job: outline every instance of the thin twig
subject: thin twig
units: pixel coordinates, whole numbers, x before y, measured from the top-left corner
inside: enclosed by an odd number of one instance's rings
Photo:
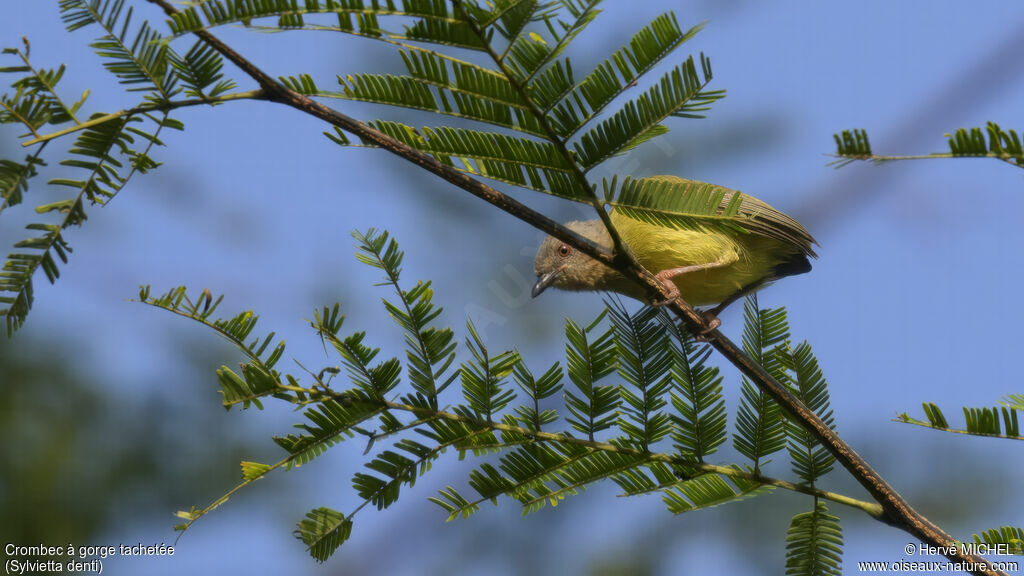
[[[971,154],[937,153],[914,155],[886,155],[866,154],[854,155],[832,154],[827,155],[837,159],[827,165],[843,166],[854,161],[861,161],[879,164],[894,161],[963,158],[992,159],[998,160],[1024,170],[1024,157],[1005,153],[987,152],[989,153]]]
[[[993,433],[988,433],[972,431],[961,429],[938,426],[911,418],[905,414],[891,420],[894,422],[904,423],[944,432],[951,433],[974,436],[996,438],[1014,440],[1024,440],[1024,436]]]
[[[93,118],[87,121],[79,123],[74,126],[48,134],[38,135],[33,139],[22,143],[23,147],[65,136],[72,133],[124,117],[152,111],[165,112],[178,108],[202,105],[206,104],[211,105],[235,100],[248,99],[259,100],[265,98],[261,90],[250,91],[230,94],[214,97],[210,97],[146,104]]]

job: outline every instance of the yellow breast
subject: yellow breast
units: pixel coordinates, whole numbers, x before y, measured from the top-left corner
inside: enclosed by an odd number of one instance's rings
[[[644,222],[618,214],[613,210],[611,214],[612,222],[641,264],[651,272],[656,273],[673,268],[717,262],[724,263],[719,267],[685,274],[672,278],[684,300],[694,306],[720,303],[740,290],[763,281],[771,275],[774,268],[791,256],[795,249],[773,239],[751,233],[689,230],[680,230]]]

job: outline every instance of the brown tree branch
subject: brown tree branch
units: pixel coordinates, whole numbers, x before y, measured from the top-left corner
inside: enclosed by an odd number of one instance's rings
[[[268,99],[302,111],[349,132],[413,163],[543,231],[560,239],[617,270],[647,289],[650,295],[664,299],[669,296],[663,285],[649,272],[634,262],[623,261],[607,249],[590,241],[506,195],[438,161],[431,156],[395,140],[367,125],[287,88],[228,46],[207,30],[200,29],[193,32],[258,83]],[[900,528],[930,545],[944,549],[955,548],[957,540],[920,514],[835,432],[786,388],[719,331],[714,329],[707,336],[710,344],[824,445],[882,507],[884,513],[879,520]],[[703,316],[687,304],[677,299],[669,306],[695,334],[708,329]],[[958,555],[954,553],[945,555],[952,561],[973,563],[980,567],[971,574],[990,576],[1007,575],[988,567],[988,561],[977,555]],[[167,0],[147,0],[172,16],[178,12]]]

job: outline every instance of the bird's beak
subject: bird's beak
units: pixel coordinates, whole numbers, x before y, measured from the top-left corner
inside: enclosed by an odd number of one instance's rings
[[[560,267],[539,276],[537,281],[534,285],[531,292],[531,297],[535,298],[543,292],[547,287],[551,285],[564,270],[564,267]]]

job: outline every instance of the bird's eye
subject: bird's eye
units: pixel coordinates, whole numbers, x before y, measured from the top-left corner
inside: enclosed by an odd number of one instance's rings
[[[558,248],[558,255],[564,258],[567,257],[571,254],[572,250],[573,249],[568,246],[564,244]]]

